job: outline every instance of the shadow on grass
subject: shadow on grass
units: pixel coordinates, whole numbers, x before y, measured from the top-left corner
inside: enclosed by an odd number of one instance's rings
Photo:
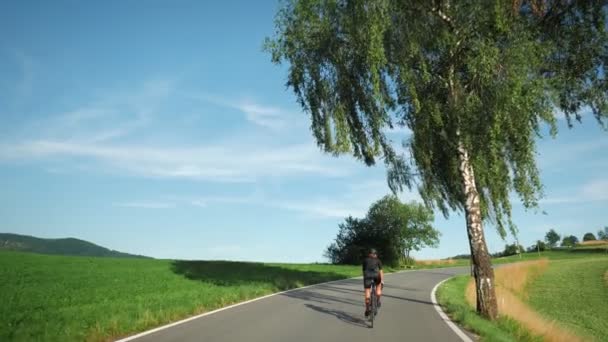
[[[271,265],[262,263],[244,262],[218,261],[173,261],[171,265],[172,271],[189,279],[201,281],[219,286],[233,286],[257,284],[268,284],[279,290],[285,290],[318,283],[346,278],[345,276],[334,272],[308,271],[294,269],[282,267],[278,265]]]

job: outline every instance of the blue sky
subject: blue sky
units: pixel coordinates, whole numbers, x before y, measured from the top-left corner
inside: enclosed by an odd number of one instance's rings
[[[383,166],[368,168],[349,157],[336,158],[319,153],[309,132],[309,121],[285,85],[286,67],[272,65],[261,49],[263,38],[273,33],[273,17],[278,5],[275,1],[177,1],[113,1],[105,2],[57,1],[51,2],[7,1],[0,3],[0,198],[0,231],[47,237],[78,237],[120,251],[165,258],[250,260],[294,262],[322,261],[322,251],[336,235],[338,223],[347,215],[362,215],[370,203],[388,193]],[[551,229],[579,236],[608,224],[608,134],[599,128],[592,117],[585,115],[582,124],[569,131],[561,118],[558,138],[539,141],[539,160],[547,197],[541,204],[547,215],[524,211],[520,204],[514,203],[514,219],[520,229],[520,241],[527,246]],[[417,258],[437,258],[468,252],[463,215],[455,214],[447,220],[437,214],[435,225],[443,234],[440,247],[416,253]],[[491,226],[486,226],[489,249],[498,252],[504,244]],[[397,140],[408,137],[406,129],[387,132]],[[420,199],[416,193],[401,194],[404,200]]]

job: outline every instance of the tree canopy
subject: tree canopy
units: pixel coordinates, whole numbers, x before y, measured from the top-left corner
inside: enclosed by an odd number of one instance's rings
[[[606,123],[608,83],[604,72],[608,49],[604,1],[521,1],[337,0],[294,0],[285,2],[276,16],[276,35],[265,44],[275,63],[289,62],[287,85],[293,89],[301,105],[311,116],[313,135],[321,148],[335,154],[349,153],[371,165],[382,159],[389,168],[389,184],[394,191],[417,184],[426,204],[448,215],[450,209],[463,209],[464,197],[457,160],[459,143],[469,152],[479,190],[483,219],[495,222],[499,232],[504,238],[507,226],[516,231],[510,220],[510,192],[517,193],[526,207],[534,207],[543,192],[535,160],[536,148],[535,139],[547,124],[552,133],[556,133],[555,112],[560,111],[571,122],[571,118],[580,119],[582,111],[589,109],[602,124]],[[404,143],[405,153],[401,154],[384,132],[394,126],[408,127],[412,132],[411,138]]]
[[[560,239],[560,235],[553,229],[551,229],[546,233],[545,238],[545,240],[547,244],[550,248],[552,248],[556,246]]]
[[[599,230],[598,233],[598,239],[603,240],[608,240],[608,229],[605,228],[604,230]]]
[[[573,235],[569,235],[564,237],[561,244],[562,247],[571,247],[569,248],[576,246],[577,242],[578,244],[578,239],[577,237]]]
[[[420,249],[424,247],[436,247],[439,242],[439,232],[432,227],[433,216],[432,212],[419,203],[401,203],[397,197],[389,195],[382,198],[371,205],[365,218],[360,219],[349,217],[341,224],[339,232],[335,240],[326,250],[326,255],[333,263],[348,264],[359,264],[370,248],[376,248],[382,261],[388,265],[396,265],[405,258],[409,256],[411,251]]]
[[[515,236],[517,230],[511,219],[511,195],[515,193],[526,208],[536,207],[543,192],[536,160],[536,140],[547,128],[553,136],[557,131],[555,113],[561,111],[571,125],[573,117],[580,120],[582,111],[590,110],[601,125],[606,125],[608,110],[608,84],[605,71],[608,58],[607,10],[605,0],[515,0],[509,1],[447,0],[286,0],[276,16],[276,35],[265,43],[274,63],[289,63],[287,84],[294,92],[300,104],[311,117],[311,128],[317,144],[328,153],[353,155],[369,166],[383,159],[388,171],[387,180],[394,193],[416,185],[427,207],[440,210],[447,217],[452,210],[464,211],[476,283],[478,313],[492,320],[497,317],[494,276],[481,222],[493,222],[503,240],[509,230]],[[413,133],[403,143],[403,151],[387,136],[386,130],[397,126],[408,128]]]
[[[584,241],[595,241],[596,239],[595,235],[593,233],[589,232],[585,234],[584,233],[583,240]]]

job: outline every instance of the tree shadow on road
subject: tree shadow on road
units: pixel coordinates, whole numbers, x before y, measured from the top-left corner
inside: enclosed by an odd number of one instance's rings
[[[285,290],[332,280],[343,279],[344,275],[331,272],[304,270],[300,270],[277,265],[261,263],[249,262],[213,261],[184,261],[178,260],[171,263],[171,270],[175,273],[192,280],[197,280],[219,286],[233,286],[259,284],[264,284],[273,286],[277,290]]]
[[[322,293],[310,290],[302,289],[304,290],[293,291],[282,294],[284,296],[298,299],[309,302],[314,302],[322,304],[328,304],[337,303],[350,305],[357,306],[362,306],[362,301],[347,298],[343,298]],[[320,286],[314,288],[317,289],[322,287]]]
[[[335,317],[341,321],[355,326],[368,328],[368,326],[365,320],[355,316],[349,313],[339,310],[331,309],[318,306],[311,304],[305,304],[305,306],[315,311],[330,315]]]
[[[344,293],[352,293],[359,294],[363,295],[363,290],[357,290],[340,287],[329,285],[320,285],[316,288],[337,292]],[[388,294],[385,292],[383,292],[382,297],[385,298],[389,298],[418,303],[424,304],[433,305],[433,303],[429,301],[416,299],[414,298],[409,298],[398,296]],[[336,297],[330,296],[326,296],[329,297],[334,298]]]
[[[385,284],[384,288],[389,289],[394,289],[408,291],[417,292],[422,291],[421,289],[406,287],[397,286],[393,285]]]

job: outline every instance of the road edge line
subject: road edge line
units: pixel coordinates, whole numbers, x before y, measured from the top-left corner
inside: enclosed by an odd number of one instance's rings
[[[456,276],[453,276],[448,278],[441,281],[435,285],[431,292],[431,300],[435,309],[444,322],[450,327],[463,342],[473,342],[473,340],[455,323],[449,318],[438,303],[436,299],[436,291],[442,284]]]

